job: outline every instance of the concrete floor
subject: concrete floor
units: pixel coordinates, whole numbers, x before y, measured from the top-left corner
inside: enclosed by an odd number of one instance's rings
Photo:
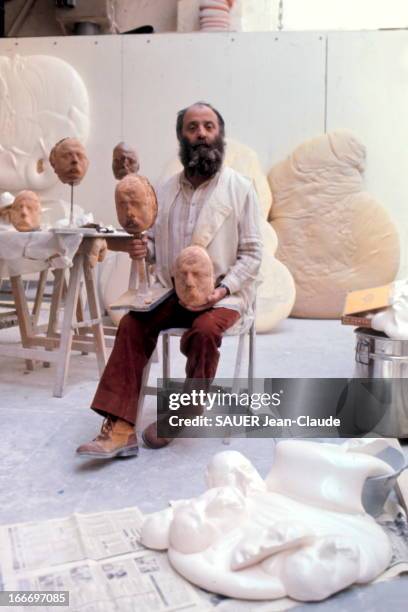
[[[137,505],[144,513],[164,508],[170,499],[190,497],[203,491],[203,473],[209,458],[216,452],[226,448],[220,439],[195,440],[181,439],[159,451],[141,448],[138,458],[110,461],[82,460],[75,456],[75,449],[81,443],[94,437],[100,426],[100,418],[88,409],[98,378],[94,356],[72,356],[65,397],[58,399],[51,396],[54,367],[46,369],[38,365],[34,372],[25,372],[24,360],[0,357],[0,402],[1,434],[0,459],[1,523],[46,519],[65,516],[73,512],[93,512]],[[353,329],[334,321],[289,319],[282,323],[273,334],[257,336],[256,375],[261,378],[286,377],[349,377],[353,376],[354,344]],[[298,607],[327,610],[384,610],[385,600],[389,601],[386,609],[405,610],[408,578],[400,578],[387,584],[352,589],[322,604]],[[253,462],[263,476],[269,471],[273,449],[273,439],[234,439],[229,448],[241,451]],[[236,337],[224,339],[219,377],[231,377],[234,362]],[[178,339],[172,339],[172,375],[182,377],[184,362],[177,349]],[[142,426],[154,419],[155,401],[149,397],[145,404]],[[0,341],[17,341],[17,330],[12,328],[0,331]],[[150,380],[153,384],[160,368],[154,363]]]

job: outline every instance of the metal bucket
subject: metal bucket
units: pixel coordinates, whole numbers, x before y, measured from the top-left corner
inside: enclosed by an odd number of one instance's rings
[[[359,328],[355,331],[357,339],[355,354],[355,378],[360,380],[350,398],[348,417],[348,428],[355,433],[359,431],[361,435],[377,435],[391,437],[404,438],[408,437],[408,341],[394,340],[377,331]]]
[[[408,340],[393,340],[381,333],[373,330],[368,330],[364,328],[359,328],[355,330],[357,340],[355,354],[355,378],[408,378]]]

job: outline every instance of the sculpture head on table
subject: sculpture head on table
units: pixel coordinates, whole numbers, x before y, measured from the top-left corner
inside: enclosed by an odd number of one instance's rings
[[[34,231],[40,229],[41,219],[41,204],[39,198],[34,192],[28,190],[24,190],[18,193],[10,209],[10,220],[12,224],[18,231],[25,232]]]
[[[215,282],[213,264],[206,250],[200,246],[189,246],[182,250],[176,260],[174,269],[175,287],[177,295],[182,303],[189,307],[197,307],[201,306],[207,302],[210,295],[213,291]]]
[[[148,229],[154,224],[157,214],[158,207],[156,195],[154,190],[147,178],[139,175],[129,174],[119,181],[116,187],[115,196],[116,209],[119,223],[129,234],[138,234]]]
[[[50,154],[49,161],[62,183],[74,185],[79,184],[85,175],[89,166],[89,160],[86,154],[85,148],[79,140],[75,138],[64,138],[55,144]]]
[[[112,165],[112,169],[115,179],[120,180],[130,174],[137,174],[140,167],[139,159],[136,150],[124,142],[120,142],[113,148]]]

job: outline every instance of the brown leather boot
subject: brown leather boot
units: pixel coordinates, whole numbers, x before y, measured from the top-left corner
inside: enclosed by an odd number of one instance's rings
[[[147,426],[144,430],[142,434],[142,438],[145,445],[149,448],[155,449],[159,449],[164,447],[168,445],[174,438],[159,437],[157,434],[157,422],[154,422]]]
[[[94,440],[82,445],[78,447],[76,452],[82,456],[89,456],[95,458],[108,459],[116,457],[138,456],[138,447],[136,435],[133,426],[129,423],[118,418],[115,422],[109,417],[104,420],[100,433]]]

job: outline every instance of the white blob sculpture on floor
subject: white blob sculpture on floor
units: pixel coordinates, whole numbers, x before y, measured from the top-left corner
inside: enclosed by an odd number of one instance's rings
[[[46,189],[56,182],[57,178],[48,161],[50,152],[55,143],[66,136],[76,137],[85,142],[88,137],[90,127],[88,94],[85,85],[77,71],[68,63],[56,57],[44,55],[15,56],[11,57],[0,56],[0,190],[18,191],[24,189],[37,191]]]
[[[278,236],[279,246],[275,256],[288,267],[294,278],[296,286],[296,301],[291,315],[298,317],[319,318],[337,318],[341,316],[347,292],[386,284],[394,280],[399,266],[399,242],[398,231],[385,208],[364,190],[362,176],[365,166],[365,146],[349,130],[338,130],[304,142],[293,151],[287,159],[275,165],[268,174],[273,196],[270,221]]]
[[[228,451],[216,454],[208,466],[206,473],[207,491],[198,497],[171,503],[171,507],[147,516],[142,527],[141,538],[145,547],[167,551],[172,566],[190,582],[209,591],[239,599],[266,600],[288,596],[299,601],[319,601],[355,583],[371,582],[386,569],[391,559],[391,545],[385,533],[361,505],[362,488],[367,477],[389,475],[393,468],[376,457],[356,452],[344,445],[288,440],[277,443],[272,468],[264,482],[250,462],[240,452]]]

